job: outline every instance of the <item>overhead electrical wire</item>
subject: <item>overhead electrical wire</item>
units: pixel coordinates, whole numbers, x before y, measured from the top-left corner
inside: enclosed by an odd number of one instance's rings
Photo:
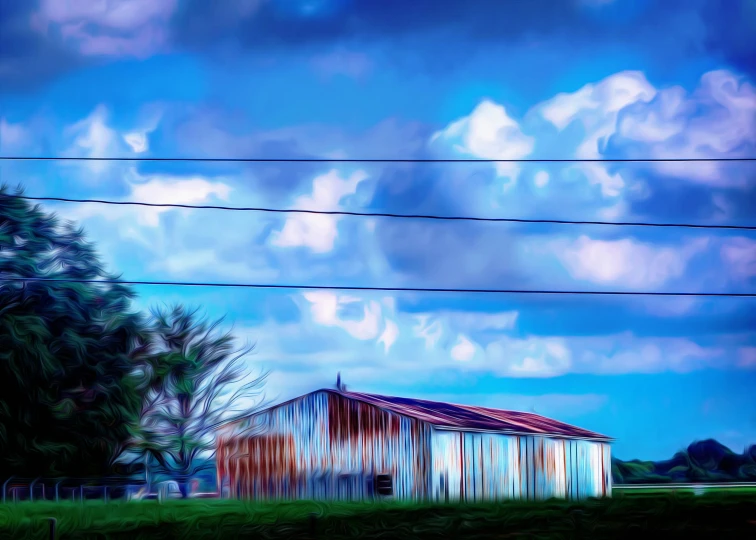
[[[517,158],[507,159],[485,158],[369,158],[227,158],[216,157],[200,158],[178,157],[141,157],[137,156],[103,157],[45,156],[0,156],[0,161],[53,161],[98,162],[217,162],[240,163],[661,163],[684,162],[751,162],[756,161],[756,157],[684,158],[566,158],[562,159],[536,158]]]
[[[488,294],[579,295],[604,296],[722,297],[734,297],[751,298],[756,297],[756,293],[617,291],[506,289],[420,288],[285,284],[273,284],[113,280],[0,277],[0,283],[18,282],[29,283],[88,283],[158,286],[245,288],[258,289],[316,290]],[[626,159],[392,159],[376,158],[372,159],[324,158],[192,158],[170,157],[157,158],[145,157],[38,157],[0,156],[0,161],[116,161],[139,162],[236,162],[259,163],[493,163],[606,163],[632,162],[636,163],[653,162],[754,162],[756,158],[670,158]],[[258,207],[238,207],[137,202],[133,201],[113,201],[93,199],[77,199],[54,197],[36,197],[4,194],[3,197],[42,201],[159,207],[278,213],[290,213],[439,220],[587,225],[665,227],[709,229],[756,230],[756,226],[736,225],[711,225],[680,223],[614,222],[478,217],[336,211],[325,211],[298,209],[282,209]]]
[[[742,230],[756,230],[756,225],[729,225],[673,223],[635,222],[617,222],[574,220],[507,218],[464,216],[448,216],[429,214],[406,214],[379,212],[333,211],[299,209],[285,209],[265,207],[242,207],[207,205],[198,205],[171,203],[153,203],[133,201],[119,201],[96,199],[78,199],[59,197],[42,197],[5,194],[0,197],[14,198],[32,201],[61,202],[68,203],[132,206],[231,211],[270,213],[345,216],[446,221],[463,221],[538,224],[556,224],[645,227],[705,229]]]
[[[616,296],[653,296],[676,297],[736,297],[751,298],[756,297],[756,293],[750,293],[672,292],[630,291],[543,290],[529,289],[484,289],[438,288],[390,287],[319,285],[289,284],[269,284],[247,283],[192,282],[124,280],[57,278],[44,278],[0,277],[0,283],[20,282],[25,283],[41,283],[104,284],[162,286],[205,287],[268,289],[305,290],[328,290],[351,291],[445,293],[482,294],[500,294],[567,295]]]

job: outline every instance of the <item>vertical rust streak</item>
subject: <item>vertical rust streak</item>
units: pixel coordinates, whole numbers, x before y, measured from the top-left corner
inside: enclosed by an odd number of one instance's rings
[[[244,460],[245,464],[245,470],[246,472],[244,480],[245,492],[245,497],[248,498],[252,495],[252,476],[251,471],[253,458],[251,450],[252,445],[251,438],[248,437],[245,442],[246,442],[246,455]]]
[[[463,502],[465,499],[465,482],[466,468],[464,450],[464,433],[459,433],[460,445],[460,498]]]

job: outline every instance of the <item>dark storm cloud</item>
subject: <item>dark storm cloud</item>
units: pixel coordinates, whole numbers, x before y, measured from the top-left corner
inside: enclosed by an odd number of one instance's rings
[[[186,47],[207,48],[219,42],[237,44],[251,48],[260,54],[288,49],[325,45],[345,41],[365,42],[390,40],[396,43],[420,34],[430,36],[429,47],[444,58],[481,43],[539,42],[543,40],[569,41],[572,46],[600,43],[607,45],[620,43],[652,47],[659,57],[682,60],[707,51],[718,55],[742,71],[753,72],[752,37],[756,28],[755,4],[750,0],[735,0],[723,3],[718,0],[671,0],[660,2],[645,0],[617,0],[599,3],[588,0],[478,0],[474,2],[460,2],[456,0],[240,0],[212,3],[201,0],[189,0],[182,5],[175,19],[175,38]]]
[[[377,238],[383,254],[393,270],[405,278],[405,285],[410,283],[416,287],[442,287],[495,288],[503,283],[526,287],[530,279],[522,269],[522,261],[518,259],[516,238],[506,229],[490,224],[477,224],[440,222],[430,224],[426,222],[410,221],[400,223],[396,220],[385,220],[376,229]]]
[[[652,187],[641,196],[630,194],[629,199],[631,213],[639,217],[661,222],[718,223],[749,225],[756,224],[756,166],[749,164],[754,170],[752,185],[746,189],[717,188],[716,186],[695,184],[678,179],[649,174],[644,182]]]
[[[602,21],[583,18],[584,11],[579,2],[544,0],[479,0],[471,4],[454,0],[337,0],[310,2],[304,0],[260,1],[239,0],[226,2],[223,8],[200,0],[190,0],[184,4],[177,18],[180,35],[187,42],[200,44],[204,41],[215,41],[234,31],[242,43],[252,46],[297,46],[337,41],[348,38],[377,39],[441,30],[447,30],[476,39],[510,39],[532,32],[553,32],[556,28],[571,33],[573,23],[580,22],[590,29],[604,33]],[[306,13],[304,7],[309,4],[315,9]]]
[[[756,73],[752,37],[756,31],[756,3],[751,0],[671,0],[660,2],[645,0],[618,0],[595,4],[587,0],[478,0],[472,3],[449,0],[229,0],[221,2],[184,0],[171,20],[166,19],[175,47],[228,54],[233,50],[224,45],[240,45],[260,54],[278,54],[282,51],[342,42],[407,44],[407,40],[419,35],[426,37],[427,55],[395,55],[405,62],[442,63],[465,59],[471,48],[481,44],[512,43],[568,42],[576,47],[601,43],[607,46],[622,44],[652,48],[660,61],[684,61],[703,53],[711,53],[744,73]],[[26,90],[91,61],[65,46],[59,36],[37,32],[31,25],[32,15],[39,5],[36,1],[0,0],[0,81],[5,91]],[[93,23],[92,32],[105,31]]]
[[[731,2],[711,1],[699,1],[698,4],[703,4],[701,11],[703,19],[707,22],[707,30],[704,42],[708,49],[719,53],[737,69],[750,74],[756,73],[756,48],[754,44],[756,33],[756,0],[735,0]]]
[[[22,91],[48,81],[82,64],[82,59],[75,54],[60,47],[41,34],[31,28],[31,17],[36,7],[36,2],[17,0],[0,0],[0,88],[4,91]]]

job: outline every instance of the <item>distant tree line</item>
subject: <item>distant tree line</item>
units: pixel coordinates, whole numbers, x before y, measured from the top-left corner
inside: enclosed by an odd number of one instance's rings
[[[0,483],[7,477],[96,477],[123,473],[134,460],[178,477],[184,493],[194,460],[210,447],[213,431],[221,424],[249,411],[233,405],[246,398],[246,407],[253,405],[264,382],[264,375],[253,377],[243,364],[251,346],[237,346],[233,335],[219,330],[222,321],[207,322],[197,311],[184,306],[158,307],[147,314],[134,309],[135,291],[127,285],[104,282],[119,277],[106,271],[92,244],[86,240],[82,229],[18,198],[0,186],[0,290]],[[85,283],[62,282],[6,281],[15,278],[41,278],[90,281]]]
[[[742,453],[737,453],[715,440],[708,439],[693,443],[667,460],[657,461],[644,461],[638,460],[624,461],[613,459],[612,469],[614,482],[620,484],[681,483],[756,482],[756,445],[752,445]]]

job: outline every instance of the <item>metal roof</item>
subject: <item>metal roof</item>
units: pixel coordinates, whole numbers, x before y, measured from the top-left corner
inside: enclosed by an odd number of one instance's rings
[[[395,397],[344,391],[324,390],[357,400],[406,416],[426,422],[438,428],[462,431],[491,431],[518,434],[552,436],[611,441],[610,437],[532,413],[510,411],[470,405],[454,404],[409,398]]]
[[[348,391],[340,391],[332,389],[321,389],[252,413],[244,419],[251,418],[301,399],[307,395],[322,392],[339,395],[366,403],[388,411],[425,422],[439,429],[462,431],[480,431],[506,433],[516,435],[534,435],[605,441],[614,441],[611,437],[606,436],[533,413],[503,410],[477,406],[446,403],[419,399],[379,395]],[[242,419],[231,424],[238,424]]]

